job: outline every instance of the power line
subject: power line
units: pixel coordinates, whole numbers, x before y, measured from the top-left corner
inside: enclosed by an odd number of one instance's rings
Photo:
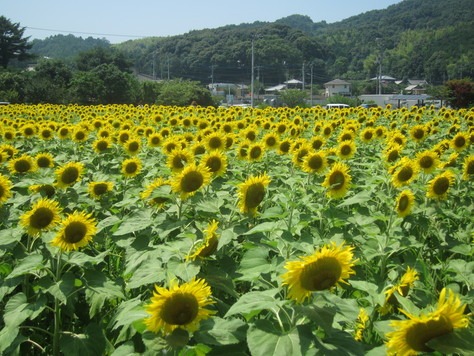
[[[79,34],[86,35],[103,36],[124,37],[143,38],[148,36],[131,35],[119,34],[98,33],[90,32],[85,32],[75,31],[65,30],[51,29],[34,27],[26,26],[24,27],[31,30],[36,30],[53,32],[64,33]]]

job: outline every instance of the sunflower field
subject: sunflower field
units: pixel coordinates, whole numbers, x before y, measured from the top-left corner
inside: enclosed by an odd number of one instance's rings
[[[419,108],[355,108],[328,110],[321,108],[220,108],[111,105],[107,106],[11,105],[0,107],[0,355],[282,355],[362,355],[471,354],[474,349],[472,318],[474,300],[474,110]]]

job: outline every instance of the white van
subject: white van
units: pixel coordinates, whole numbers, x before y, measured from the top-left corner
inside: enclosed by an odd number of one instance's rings
[[[331,109],[338,108],[342,109],[343,108],[349,108],[350,106],[346,104],[337,103],[326,104],[326,109]]]

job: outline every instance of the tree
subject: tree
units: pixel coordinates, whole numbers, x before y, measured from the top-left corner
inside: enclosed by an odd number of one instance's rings
[[[466,108],[474,105],[474,83],[469,79],[461,79],[457,80],[451,80],[446,82],[445,84],[450,94],[450,99],[448,100],[452,107],[457,109],[462,108]]]
[[[289,107],[294,107],[298,106],[302,107],[306,106],[305,100],[307,95],[306,92],[302,91],[298,89],[288,89],[281,92],[281,101],[286,105]]]
[[[209,91],[201,86],[196,82],[185,80],[172,80],[163,83],[156,103],[162,105],[166,105],[187,106],[194,103],[201,106],[214,106],[215,104]]]
[[[32,58],[34,56],[26,52],[32,47],[28,42],[29,37],[23,37],[25,28],[20,27],[20,23],[13,23],[4,16],[0,16],[0,64],[3,68],[7,68],[8,64],[12,59],[16,59],[20,61]]]

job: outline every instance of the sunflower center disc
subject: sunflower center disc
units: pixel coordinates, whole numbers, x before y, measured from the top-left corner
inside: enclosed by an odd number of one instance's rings
[[[65,240],[69,243],[77,243],[81,241],[85,236],[87,231],[87,226],[85,225],[81,222],[71,222],[65,229],[64,236]]]
[[[52,211],[50,209],[43,207],[42,207],[35,210],[30,219],[30,225],[35,228],[37,229],[41,229],[47,227],[52,221],[54,216]]]
[[[161,313],[161,317],[167,324],[174,325],[185,325],[193,321],[197,317],[198,313],[199,306],[197,300],[193,295],[189,294],[175,294],[164,303],[162,312]]]
[[[453,327],[449,319],[442,315],[438,320],[429,320],[426,322],[420,322],[412,326],[406,333],[406,341],[409,346],[414,350],[420,352],[427,352],[434,351],[425,344],[432,339],[448,333],[452,331]]]

